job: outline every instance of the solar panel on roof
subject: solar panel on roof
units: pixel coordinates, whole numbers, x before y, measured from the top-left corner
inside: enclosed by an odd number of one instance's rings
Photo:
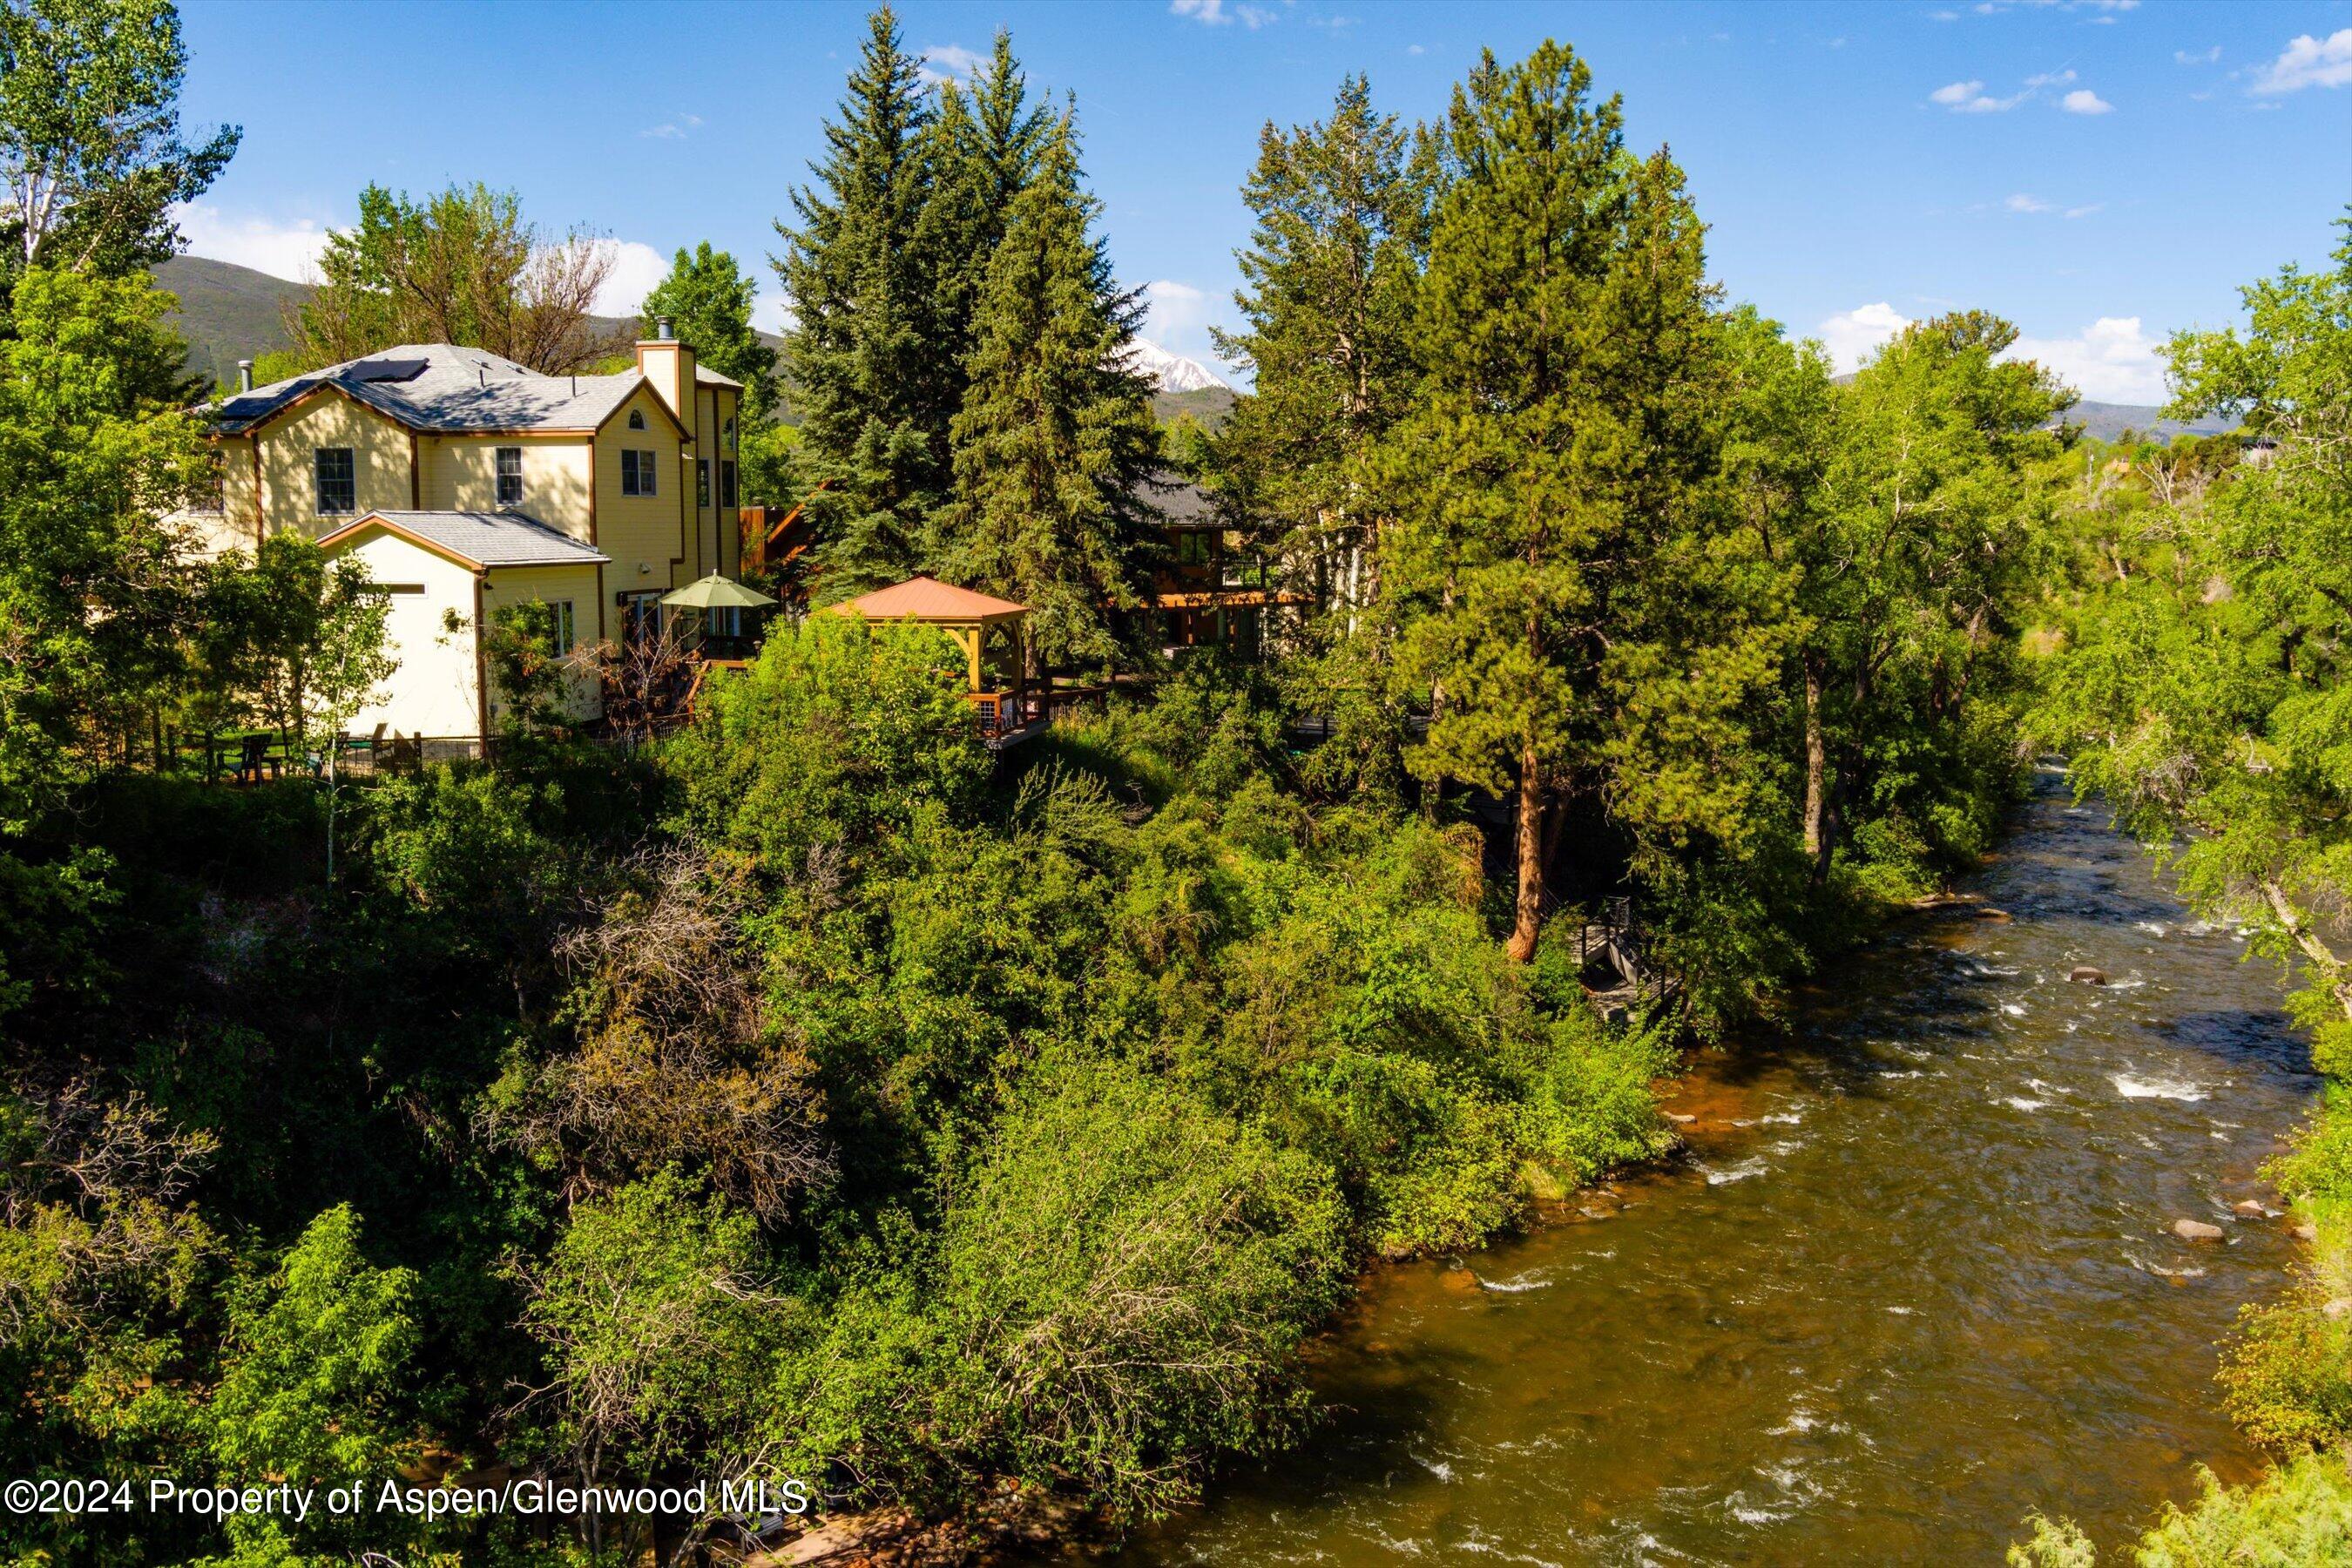
[[[403,382],[414,379],[427,368],[429,362],[424,359],[375,359],[356,363],[345,373],[351,379],[363,383]]]

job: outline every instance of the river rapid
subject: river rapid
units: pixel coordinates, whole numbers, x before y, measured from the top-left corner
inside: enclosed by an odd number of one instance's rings
[[[1996,1563],[2031,1509],[2073,1516],[2107,1544],[2194,1491],[2198,1463],[2241,1480],[2259,1468],[2217,1408],[2216,1347],[2241,1304],[2274,1296],[2297,1247],[2282,1218],[2239,1219],[2233,1202],[2272,1198],[2256,1174],[2318,1089],[2280,1007],[2281,976],[2230,931],[2195,924],[2095,804],[2078,808],[2046,770],[2000,857],[1968,886],[1981,902],[1924,913],[1827,975],[1786,1043],[1705,1056],[1667,1101],[1692,1144],[1687,1163],[1591,1194],[1570,1220],[1475,1255],[1383,1271],[1319,1355],[1314,1373],[1330,1415],[1303,1446],[1216,1479],[1206,1507],[1135,1538],[1108,1561],[1128,1568],[1192,1564]],[[2168,1233],[2182,1216],[2225,1226],[2224,1243],[2190,1244]],[[2104,988],[2066,979],[2084,963],[2113,977]]]

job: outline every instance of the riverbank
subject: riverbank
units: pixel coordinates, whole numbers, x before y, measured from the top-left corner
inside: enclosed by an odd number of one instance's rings
[[[2260,1457],[2213,1405],[2214,1348],[2242,1304],[2273,1296],[2299,1250],[2284,1222],[2239,1219],[2231,1205],[2265,1192],[2260,1173],[2317,1087],[2292,1027],[2231,931],[2200,928],[2151,880],[2137,851],[2045,773],[2004,851],[1965,888],[2013,919],[1986,920],[1966,904],[1927,912],[1803,999],[1801,1026],[1784,1046],[1708,1054],[1666,1104],[1692,1146],[1686,1164],[1609,1183],[1591,1213],[1467,1258],[1404,1265],[1379,1275],[1318,1355],[1312,1381],[1335,1415],[1301,1449],[1227,1473],[1201,1512],[1148,1531],[1109,1560],[1124,1564],[1389,1563],[1403,1552],[1526,1552],[1556,1560],[1996,1561],[2028,1509],[2074,1513],[2113,1539],[2196,1489],[2200,1463],[2240,1482],[2260,1474]],[[2174,1236],[2182,1217],[2224,1226],[2219,1246]],[[2066,982],[2086,963],[2108,973],[2106,987]]]

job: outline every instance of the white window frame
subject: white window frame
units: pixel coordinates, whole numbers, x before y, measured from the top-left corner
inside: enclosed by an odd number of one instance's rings
[[[627,429],[638,431],[646,430],[648,426],[644,410],[640,408],[634,408],[630,410],[627,421]]]
[[[574,602],[570,599],[545,601],[551,615],[551,641],[553,656],[560,658],[569,656],[577,645]]]

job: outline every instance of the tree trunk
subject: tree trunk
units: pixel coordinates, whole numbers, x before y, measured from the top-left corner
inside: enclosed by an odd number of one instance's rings
[[[1544,796],[1539,763],[1532,743],[1523,750],[1518,789],[1517,846],[1517,874],[1514,928],[1507,945],[1507,957],[1515,963],[1526,963],[1536,952],[1544,885]]]
[[[1444,778],[1443,773],[1432,773],[1423,778],[1420,802],[1422,817],[1426,822],[1434,823],[1442,799]],[[1429,727],[1433,730],[1443,715],[1444,700],[1444,683],[1441,679],[1432,682],[1429,718]]]
[[[1808,656],[1804,665],[1804,740],[1806,757],[1806,786],[1803,826],[1804,852],[1812,864],[1812,879],[1817,885],[1826,878],[1833,847],[1833,828],[1831,819],[1828,784],[1828,762],[1822,714],[1822,679],[1818,660]]]

